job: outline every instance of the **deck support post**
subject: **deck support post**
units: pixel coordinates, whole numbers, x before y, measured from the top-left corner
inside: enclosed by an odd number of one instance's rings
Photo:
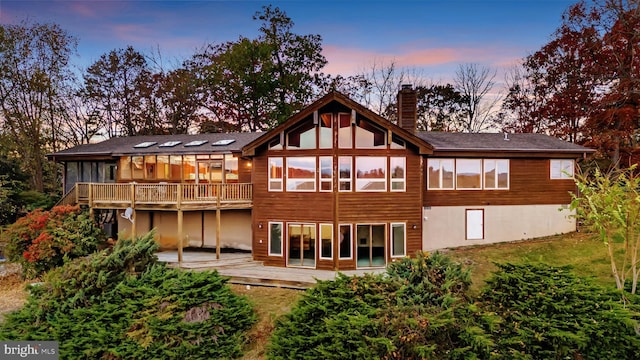
[[[135,224],[136,214],[135,206],[136,200],[136,192],[135,183],[131,183],[130,186],[130,193],[131,203],[132,213],[132,217],[135,221],[131,221],[131,238],[133,241],[136,237],[136,222]]]
[[[178,261],[180,267],[183,260],[183,211],[180,209],[178,209],[177,214],[177,219],[178,235],[177,240],[178,244]]]
[[[218,188],[216,199],[216,259],[219,260],[220,258],[220,242],[221,228],[220,230],[221,224],[221,208],[220,210],[221,202],[221,197],[222,185],[219,184],[215,186],[219,187]]]

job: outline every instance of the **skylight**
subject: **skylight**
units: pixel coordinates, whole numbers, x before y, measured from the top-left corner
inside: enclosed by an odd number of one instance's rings
[[[133,147],[135,148],[147,148],[151,146],[156,144],[158,142],[146,141],[148,142],[143,142],[138,144]]]
[[[191,147],[200,146],[206,143],[207,143],[208,140],[195,140],[185,144],[184,146],[187,147]]]
[[[212,146],[223,146],[228,145],[236,141],[235,139],[224,139],[222,140],[217,141],[213,143],[212,142]]]
[[[159,147],[173,147],[181,143],[181,141],[168,141],[164,143],[159,145]]]

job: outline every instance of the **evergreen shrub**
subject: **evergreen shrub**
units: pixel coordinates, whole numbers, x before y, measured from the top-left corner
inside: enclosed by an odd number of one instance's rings
[[[113,247],[67,263],[45,275],[43,284],[32,288],[31,294],[24,308],[8,315],[0,326],[0,340],[58,340],[60,344],[60,357],[66,359],[232,359],[241,355],[247,331],[255,321],[255,314],[247,299],[232,293],[225,278],[212,271],[192,272],[169,268],[157,262],[155,252],[158,248],[152,233],[135,240],[119,240]]]
[[[62,265],[66,258],[71,259],[85,256],[97,250],[100,245],[104,244],[105,236],[101,229],[97,227],[86,211],[82,211],[79,206],[72,206],[64,205],[55,207],[49,211],[36,209],[6,228],[2,235],[2,242],[7,244],[4,251],[9,261],[21,263],[23,276],[27,278],[34,278],[55,267]]]
[[[625,302],[625,296],[619,291],[593,284],[590,280],[576,276],[569,267],[556,267],[540,264],[497,264],[498,269],[487,282],[487,286],[481,295],[482,304],[486,310],[493,311],[505,320],[493,333],[496,340],[496,358],[511,359],[640,359],[640,335],[638,331],[637,314],[633,309],[638,309],[636,304]],[[637,297],[629,297],[635,301]]]

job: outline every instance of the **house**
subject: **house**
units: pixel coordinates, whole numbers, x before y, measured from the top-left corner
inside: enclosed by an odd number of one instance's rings
[[[64,164],[65,202],[86,204],[113,234],[128,235],[156,228],[158,240],[163,247],[212,247],[218,250],[227,247],[251,250],[254,258],[268,265],[343,270],[384,266],[390,262],[423,250],[524,239],[575,231],[576,224],[568,205],[575,187],[573,173],[577,162],[592,150],[540,134],[476,134],[416,132],[416,92],[409,86],[404,86],[398,95],[398,126],[337,92],[330,92],[267,133],[254,133],[146,136],[113,139],[97,144],[84,145],[51,154],[50,158]]]

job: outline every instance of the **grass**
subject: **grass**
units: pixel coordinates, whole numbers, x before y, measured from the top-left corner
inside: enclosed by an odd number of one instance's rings
[[[593,277],[597,283],[607,286],[615,286],[605,245],[601,241],[593,240],[589,234],[581,233],[574,233],[533,240],[452,249],[445,251],[452,257],[466,264],[471,268],[473,281],[472,292],[479,292],[485,281],[496,268],[493,262],[540,262],[555,266],[572,265],[576,273],[582,276]],[[248,297],[253,302],[259,319],[249,334],[249,340],[243,360],[265,359],[266,346],[277,319],[291,310],[302,294],[299,290],[257,286],[231,285],[234,292]],[[25,283],[15,274],[7,276],[0,275],[0,322],[2,318],[2,313],[19,308],[26,299],[24,289]]]

